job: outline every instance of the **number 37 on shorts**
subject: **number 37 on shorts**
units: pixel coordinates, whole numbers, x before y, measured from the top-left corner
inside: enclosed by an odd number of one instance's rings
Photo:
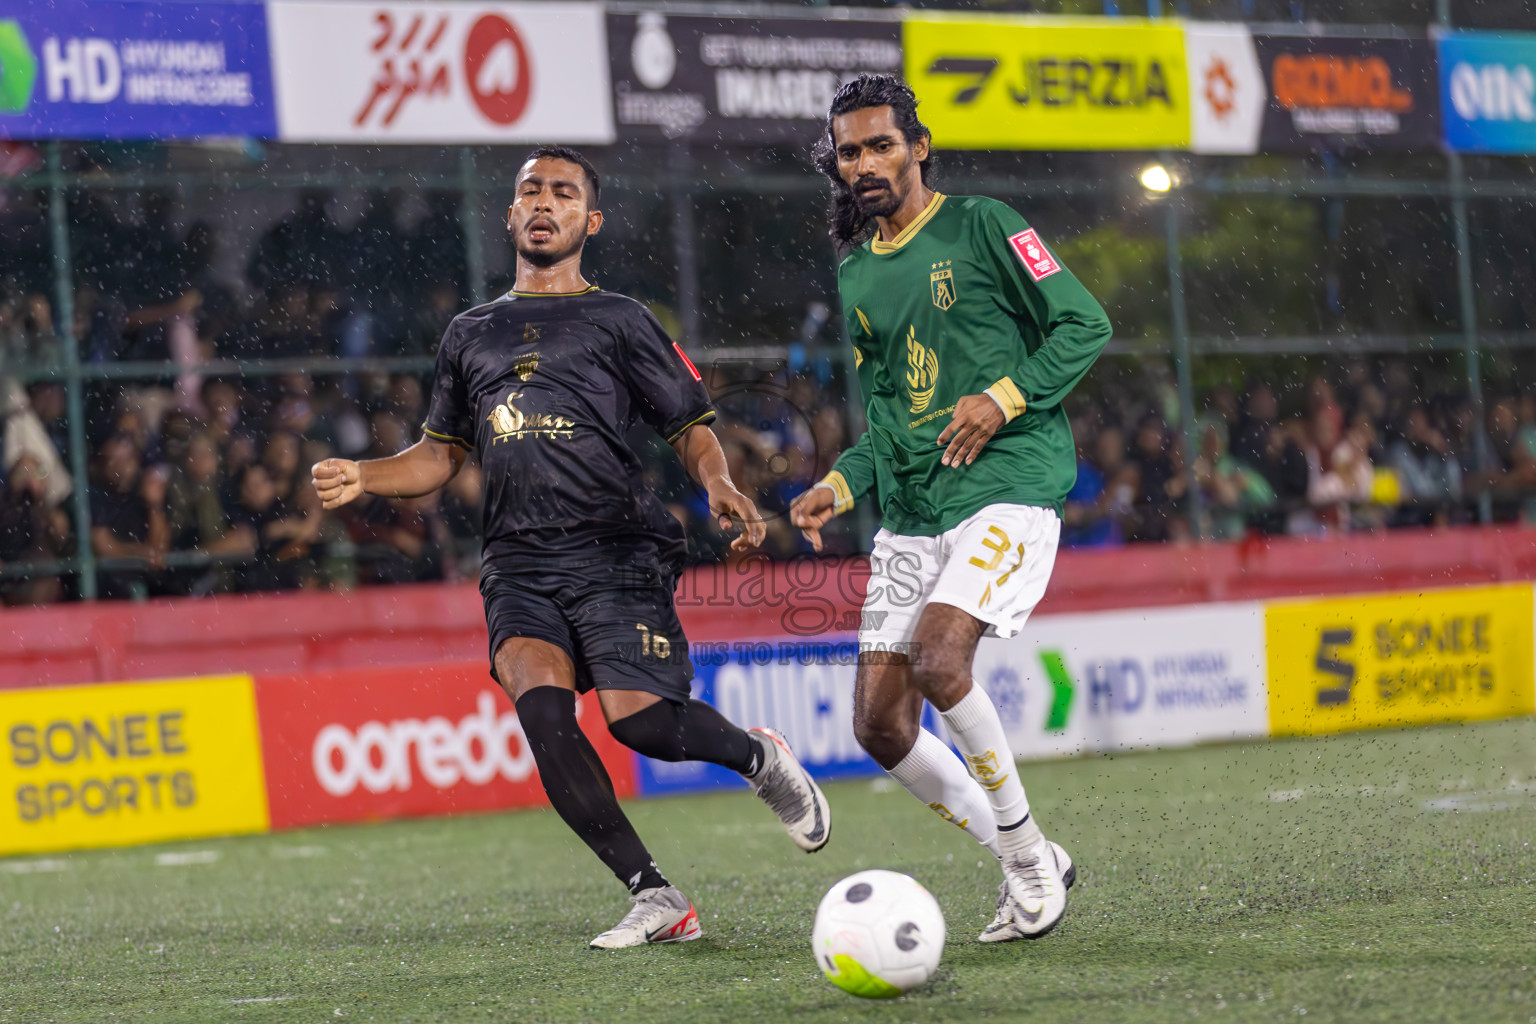
[[[985,507],[947,532],[936,536],[907,536],[882,529],[876,535],[871,556],[871,573],[860,635],[861,648],[896,649],[888,645],[909,643],[922,609],[931,602],[952,605],[988,624],[986,635],[1015,636],[1045,592],[1059,542],[1061,522],[1054,509],[996,503]]]

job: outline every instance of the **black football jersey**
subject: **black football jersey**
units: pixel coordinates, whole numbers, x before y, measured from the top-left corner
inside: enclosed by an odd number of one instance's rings
[[[631,298],[593,288],[583,293],[555,295],[513,293],[458,315],[448,328],[438,352],[430,405],[423,428],[428,436],[478,451],[484,477],[483,528],[486,570],[528,571],[544,560],[574,561],[652,557],[668,567],[680,565],[687,549],[681,525],[642,481],[642,464],[625,437],[640,419],[671,443],[692,425],[710,422],[716,415],[696,369],[649,311]]]

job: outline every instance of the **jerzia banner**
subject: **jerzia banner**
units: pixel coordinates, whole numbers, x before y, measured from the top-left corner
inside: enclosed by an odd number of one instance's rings
[[[609,14],[607,22],[617,128],[623,137],[634,139],[678,138],[739,143],[808,143],[818,136],[835,89],[861,72],[901,73],[901,43],[899,23],[790,19],[743,19],[672,16],[652,12],[640,14]]]
[[[940,149],[1094,149],[1185,148],[1191,135],[1182,27],[1177,23],[1129,19],[992,18],[927,16],[906,21],[904,30],[906,76],[922,104],[922,115]]]
[[[1260,150],[1293,151],[1345,144],[1365,149],[1433,149],[1440,138],[1439,111],[1434,46],[1428,39],[1255,35],[1254,44],[1269,94],[1259,139]]]

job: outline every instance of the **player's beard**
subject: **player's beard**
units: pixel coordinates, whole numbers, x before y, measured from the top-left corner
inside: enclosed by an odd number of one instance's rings
[[[898,193],[890,180],[883,178],[862,179],[851,189],[854,201],[861,215],[866,218],[891,216],[901,207],[906,197],[906,193]],[[897,180],[906,180],[915,161],[909,153],[898,174]],[[858,185],[876,185],[884,190],[877,196],[866,196],[859,191]]]
[[[579,253],[584,246],[585,236],[577,236],[572,243],[557,251],[549,247],[537,248],[525,247],[525,240],[519,235],[516,248],[519,259],[533,266],[541,269],[551,267]]]

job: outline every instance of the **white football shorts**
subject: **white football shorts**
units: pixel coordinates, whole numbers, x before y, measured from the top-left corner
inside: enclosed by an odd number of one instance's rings
[[[1060,540],[1061,520],[1053,509],[1013,504],[994,504],[985,507],[947,532],[936,536],[899,535],[882,528],[874,538],[866,600],[863,606],[859,636],[860,650],[907,651],[923,608],[933,602],[954,606],[988,624],[984,635],[1007,638],[1016,635],[1045,593]]]

